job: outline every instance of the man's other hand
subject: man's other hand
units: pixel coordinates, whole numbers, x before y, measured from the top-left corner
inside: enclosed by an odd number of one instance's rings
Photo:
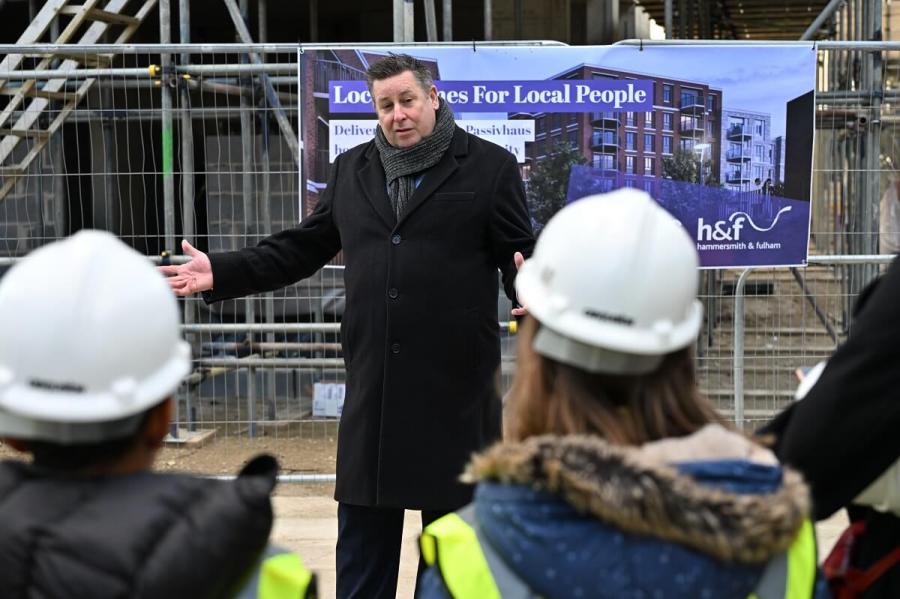
[[[525,260],[523,254],[520,252],[514,252],[514,261],[517,271],[520,269]],[[523,306],[517,308],[513,308],[511,312],[514,317],[523,316],[527,314],[527,307]]]
[[[190,261],[180,265],[159,266],[158,270],[165,275],[172,290],[179,296],[186,296],[208,290],[213,287],[213,276],[210,262],[207,255],[190,245],[186,240],[182,240],[182,249],[185,254],[191,257]]]

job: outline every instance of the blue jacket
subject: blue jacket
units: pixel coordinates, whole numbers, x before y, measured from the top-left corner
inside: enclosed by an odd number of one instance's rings
[[[747,597],[756,587],[769,560],[785,551],[808,512],[807,489],[798,475],[777,465],[730,456],[742,453],[717,443],[733,444],[739,449],[747,443],[743,437],[716,427],[713,451],[692,436],[678,441],[684,460],[671,463],[659,458],[663,452],[637,447],[614,447],[595,437],[540,437],[517,444],[499,445],[475,460],[468,477],[479,480],[474,500],[475,517],[482,536],[535,595],[547,598],[658,598]],[[436,568],[431,569],[424,574],[418,598],[449,597]]]

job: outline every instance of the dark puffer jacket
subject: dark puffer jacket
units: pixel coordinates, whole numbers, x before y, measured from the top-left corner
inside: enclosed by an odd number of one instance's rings
[[[275,485],[278,463],[271,456],[260,456],[249,463],[234,482],[215,481],[183,475],[141,473],[127,476],[89,479],[61,478],[31,465],[12,461],[0,462],[0,595],[6,598],[40,597],[45,598],[197,598],[226,596],[236,591],[265,548],[272,523],[270,494]]]

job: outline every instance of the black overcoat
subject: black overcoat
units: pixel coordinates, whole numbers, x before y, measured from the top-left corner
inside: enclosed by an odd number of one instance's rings
[[[824,519],[848,504],[900,457],[900,301],[900,262],[896,258],[881,280],[865,289],[860,296],[850,335],[831,357],[817,382],[802,401],[794,403],[760,431],[764,434],[775,434],[775,450],[779,459],[799,470],[810,484],[816,519]]]
[[[472,491],[457,480],[471,454],[499,438],[501,408],[496,385],[500,359],[497,305],[499,267],[507,295],[514,297],[514,251],[530,255],[534,240],[515,157],[504,149],[456,128],[451,145],[438,164],[427,171],[398,223],[391,209],[382,165],[374,141],[355,147],[338,157],[314,213],[295,228],[270,236],[253,248],[211,256],[215,288],[205,295],[208,302],[276,289],[311,275],[342,249],[345,261],[346,304],[341,330],[348,385],[338,437],[336,500],[352,504],[434,510],[453,510],[468,502]]]

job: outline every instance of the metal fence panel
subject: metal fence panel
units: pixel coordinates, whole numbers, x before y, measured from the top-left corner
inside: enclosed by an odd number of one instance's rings
[[[0,129],[15,129],[31,113],[35,124],[30,133],[1,137],[0,187],[10,185],[0,201],[0,270],[38,246],[88,226],[112,231],[148,257],[170,250],[183,235],[202,250],[220,251],[252,244],[268,234],[294,225],[312,208],[300,206],[299,166],[312,169],[328,157],[301,153],[298,166],[296,135],[300,126],[296,47],[281,45],[170,46],[72,46],[65,50],[81,67],[63,77],[58,71],[65,58],[54,57],[48,69],[38,69],[42,57],[60,52],[60,48],[0,46],[0,53],[24,55],[18,69],[0,73]],[[337,420],[311,417],[315,383],[340,383],[344,377],[338,325],[344,308],[340,258],[313,277],[273,293],[207,306],[198,298],[183,300],[185,333],[194,350],[195,369],[179,393],[177,435],[213,428],[221,435],[334,438]],[[806,269],[757,269],[740,279],[742,271],[706,271],[701,294],[707,309],[707,324],[697,345],[701,386],[723,412],[754,427],[792,400],[795,369],[825,358],[847,334],[852,299],[879,268],[876,258],[849,265],[812,260]],[[813,189],[811,255],[867,256],[878,253],[880,198],[894,181],[898,46],[860,43],[820,45]],[[505,390],[514,370],[514,337],[504,332],[502,381]],[[509,321],[507,300],[498,297],[498,321]],[[58,93],[39,94],[51,81],[60,81]],[[160,69],[164,53],[170,57],[172,68]],[[743,325],[734,331],[742,309]],[[737,386],[743,403],[735,403]],[[81,94],[74,106],[67,99]]]

